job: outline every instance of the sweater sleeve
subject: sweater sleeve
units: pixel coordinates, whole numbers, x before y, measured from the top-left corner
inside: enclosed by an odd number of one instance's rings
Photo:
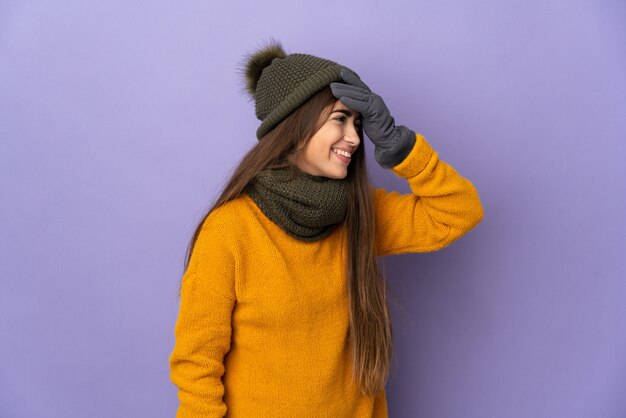
[[[214,211],[205,222],[199,234],[187,268],[182,278],[180,307],[175,329],[175,345],[170,357],[170,376],[172,381],[178,388],[179,407],[176,414],[176,418],[225,417],[228,407],[223,401],[224,387],[221,379],[225,371],[223,359],[230,348],[231,336],[231,314],[236,301],[235,290],[235,254],[228,242],[224,223],[215,222]]]
[[[416,133],[416,143],[404,160],[392,168],[393,173],[408,180],[412,194],[401,194],[395,191],[389,192],[382,188],[374,188],[374,195],[376,218],[375,232],[376,236],[376,255],[381,256],[411,252],[430,252],[447,246],[462,236],[480,222],[483,217],[483,209],[477,191],[471,182],[457,173],[453,167],[438,158],[438,154],[422,136]]]

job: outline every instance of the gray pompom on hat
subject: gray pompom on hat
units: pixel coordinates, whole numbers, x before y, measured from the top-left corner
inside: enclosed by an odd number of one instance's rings
[[[359,76],[355,72],[346,67],[329,60],[307,54],[299,53],[286,54],[280,42],[272,39],[268,44],[247,55],[241,69],[245,79],[245,89],[255,102],[255,109],[256,117],[262,122],[255,134],[259,140],[292,112],[312,96],[333,82],[343,82],[339,72],[344,68]]]

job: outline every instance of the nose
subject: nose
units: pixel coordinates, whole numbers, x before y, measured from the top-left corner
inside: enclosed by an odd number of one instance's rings
[[[359,134],[358,136],[357,128],[351,125],[350,126],[346,131],[345,130],[344,136],[347,142],[348,142],[355,148],[359,145],[360,141]]]

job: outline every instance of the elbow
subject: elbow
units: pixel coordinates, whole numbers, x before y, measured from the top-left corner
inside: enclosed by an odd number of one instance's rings
[[[454,223],[448,223],[447,226],[448,230],[446,236],[443,240],[443,246],[446,246],[462,237],[479,224],[482,220],[484,216],[484,209],[477,194],[474,193],[473,198],[465,201],[472,204],[467,204],[462,212],[459,212],[457,217]]]
[[[478,225],[482,220],[484,216],[484,210],[480,200],[476,197],[475,203],[472,207],[472,209],[468,212],[467,217],[467,222],[464,233],[472,229]]]
[[[482,204],[478,201],[474,212],[472,218],[471,216],[472,221],[470,229],[471,228],[472,228],[479,224],[483,219],[484,215],[484,210]]]
[[[484,210],[480,200],[476,198],[473,205],[470,206],[469,210],[467,210],[463,218],[463,223],[461,227],[457,229],[457,235],[461,236],[468,232],[474,228],[483,220],[484,214]]]

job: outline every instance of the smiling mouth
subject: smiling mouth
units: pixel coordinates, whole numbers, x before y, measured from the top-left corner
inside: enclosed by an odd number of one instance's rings
[[[339,154],[333,150],[332,152],[339,160],[345,164],[349,164],[351,162],[351,158]]]

